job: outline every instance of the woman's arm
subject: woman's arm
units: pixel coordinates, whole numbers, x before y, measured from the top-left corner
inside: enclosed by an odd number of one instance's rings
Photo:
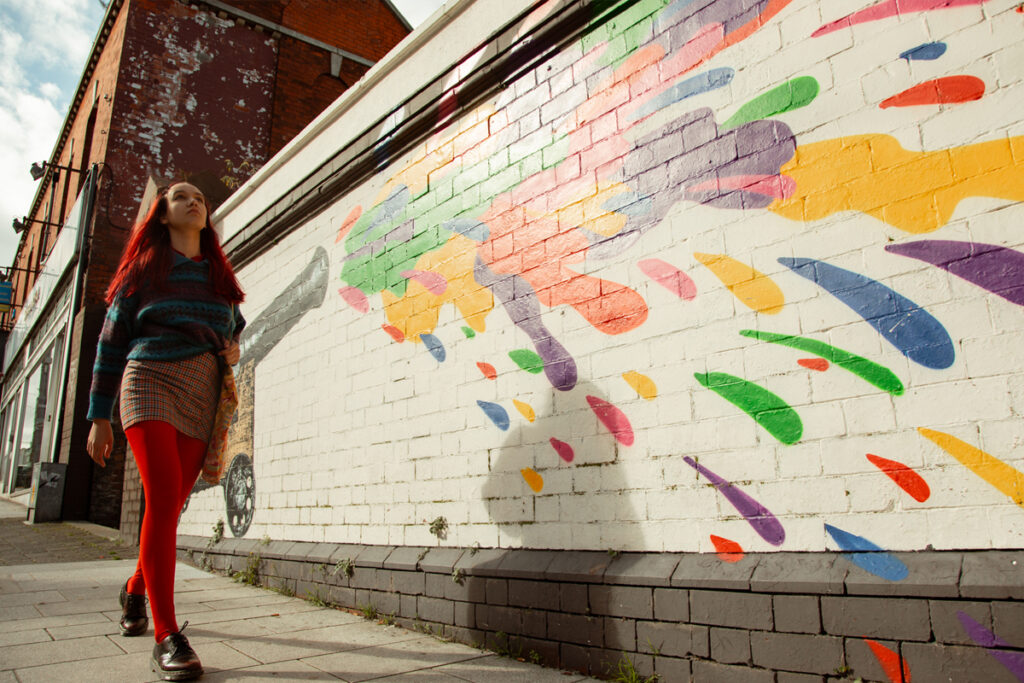
[[[108,309],[97,347],[97,353],[94,365],[87,418],[91,420],[110,420],[115,399],[118,393],[133,335],[134,321],[138,303],[137,295],[126,297],[118,295]]]

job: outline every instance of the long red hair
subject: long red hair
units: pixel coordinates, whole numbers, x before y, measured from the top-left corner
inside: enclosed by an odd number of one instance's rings
[[[183,181],[175,181],[160,188],[144,219],[133,227],[123,252],[117,269],[106,292],[105,299],[109,306],[120,291],[126,297],[137,290],[144,279],[158,290],[165,285],[173,260],[169,229],[161,220],[167,214],[167,195],[170,187]],[[231,303],[244,302],[244,294],[230,265],[220,245],[219,238],[210,221],[210,206],[204,195],[207,213],[205,229],[200,232],[200,246],[202,255],[210,264],[211,283],[215,292]]]

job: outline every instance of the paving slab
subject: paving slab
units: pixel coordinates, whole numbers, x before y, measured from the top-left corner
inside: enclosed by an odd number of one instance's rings
[[[307,658],[302,661],[343,680],[354,683],[390,675],[416,672],[435,668],[444,665],[485,656],[481,651],[464,645],[439,641],[430,637],[420,637],[390,644]]]

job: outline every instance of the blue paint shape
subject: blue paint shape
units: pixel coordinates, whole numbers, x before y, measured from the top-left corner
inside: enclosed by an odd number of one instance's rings
[[[886,340],[911,360],[929,369],[946,369],[955,361],[955,349],[949,334],[941,323],[917,304],[877,281],[860,274],[812,259],[802,258],[779,258],[778,262],[819,285],[859,314]]]
[[[477,403],[487,416],[500,430],[505,431],[509,429],[510,423],[509,416],[507,412],[500,404],[479,400],[478,399]]]
[[[693,96],[723,87],[730,83],[734,75],[734,69],[727,67],[721,67],[695,75],[677,84],[665,91],[631,114],[629,120],[634,121],[652,114],[665,107]]]
[[[653,207],[653,198],[634,192],[625,192],[616,195],[604,202],[600,208],[606,211],[619,213],[631,217],[641,217],[650,213]]]
[[[909,573],[907,566],[897,558],[870,541],[866,539],[825,523],[825,528],[828,533],[844,553],[845,557],[859,567],[870,573],[886,580],[895,582],[905,579]]]
[[[451,232],[456,233],[475,241],[479,242],[483,242],[487,240],[489,236],[489,229],[486,224],[475,219],[469,218],[455,218],[442,223],[442,227]]]
[[[922,44],[901,53],[898,57],[908,60],[935,60],[942,56],[947,50],[947,45],[942,42],[931,42]]]
[[[444,362],[446,358],[446,351],[441,341],[436,336],[426,333],[424,333],[419,335],[427,349],[438,362]]]

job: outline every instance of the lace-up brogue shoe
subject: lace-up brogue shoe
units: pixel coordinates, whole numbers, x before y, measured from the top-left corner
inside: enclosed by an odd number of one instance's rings
[[[148,619],[146,611],[146,597],[142,595],[136,595],[127,592],[127,583],[121,589],[119,599],[122,610],[122,616],[119,623],[119,628],[122,635],[130,637],[144,634],[148,628]]]
[[[198,657],[181,631],[171,633],[156,645],[153,651],[152,670],[160,675],[161,679],[167,681],[181,681],[195,679],[203,674],[203,668]]]

